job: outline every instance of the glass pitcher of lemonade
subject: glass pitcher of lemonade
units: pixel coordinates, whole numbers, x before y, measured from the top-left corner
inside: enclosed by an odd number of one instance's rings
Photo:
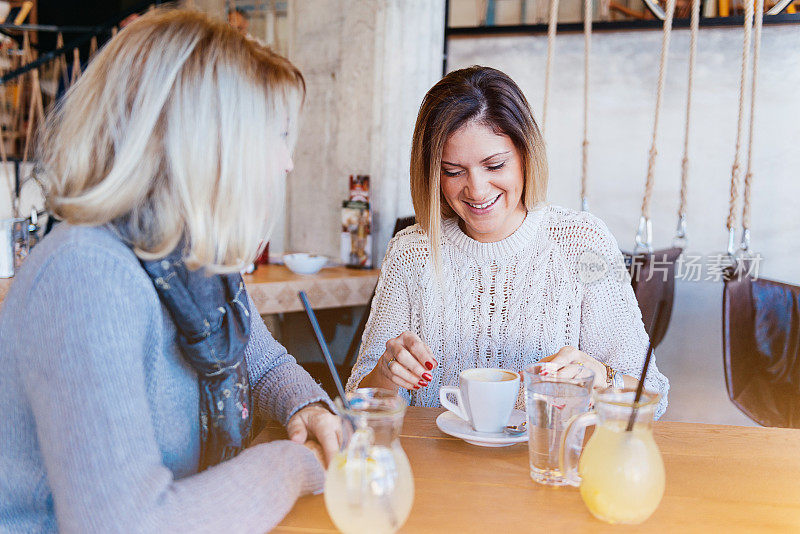
[[[342,449],[329,464],[324,491],[324,499],[329,515],[337,527],[346,534],[374,533],[379,534],[396,532],[405,522],[410,512],[414,496],[414,483],[409,461],[400,444],[399,436],[406,407],[405,401],[394,392],[375,388],[363,388],[347,394],[351,409],[345,409],[340,398],[335,401],[342,416]]]
[[[564,434],[560,454],[561,469],[571,485],[580,486],[580,494],[592,514],[599,519],[611,523],[637,524],[643,522],[656,510],[663,496],[665,484],[664,464],[659,450],[653,438],[652,425],[659,395],[645,391],[634,406],[635,391],[609,388],[596,394],[594,411],[573,417]],[[589,425],[595,425],[594,432],[581,453],[584,431]],[[635,409],[635,420],[631,431],[627,430],[631,415]]]

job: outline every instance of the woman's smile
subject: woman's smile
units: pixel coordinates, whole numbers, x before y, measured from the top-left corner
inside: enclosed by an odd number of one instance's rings
[[[502,195],[501,193],[493,198],[492,198],[485,202],[471,202],[466,200],[462,201],[467,204],[470,208],[473,213],[480,215],[488,214],[495,205]]]

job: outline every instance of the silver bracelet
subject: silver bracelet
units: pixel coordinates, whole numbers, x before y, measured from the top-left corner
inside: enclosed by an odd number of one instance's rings
[[[624,380],[623,376],[621,372],[614,370],[612,378],[612,384],[613,388],[618,389],[624,389]]]

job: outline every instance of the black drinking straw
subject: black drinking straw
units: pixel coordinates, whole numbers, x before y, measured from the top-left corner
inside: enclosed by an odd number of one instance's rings
[[[350,410],[350,404],[346,396],[339,376],[324,338],[317,319],[309,303],[307,296],[304,291],[299,291],[298,295],[304,307],[313,329],[318,343],[321,349],[343,404],[346,409]]]
[[[664,326],[659,321],[665,304],[664,300],[659,300],[650,329],[651,333],[648,349],[636,392],[631,415],[625,431],[632,431],[638,410],[638,406],[643,390],[645,380],[654,347],[653,340],[662,337]]]

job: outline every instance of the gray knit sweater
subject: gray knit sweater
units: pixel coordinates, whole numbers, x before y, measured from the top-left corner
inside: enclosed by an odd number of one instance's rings
[[[311,452],[301,445],[286,440],[254,446],[230,460],[198,474],[199,438],[197,378],[178,352],[175,329],[152,284],[133,253],[107,229],[60,225],[34,249],[15,279],[0,313],[0,532],[262,532],[270,529],[289,511],[298,496],[321,488],[325,473]],[[269,333],[254,309],[251,336],[246,352],[255,415],[286,422],[298,409],[311,402],[328,399],[322,390]]]

